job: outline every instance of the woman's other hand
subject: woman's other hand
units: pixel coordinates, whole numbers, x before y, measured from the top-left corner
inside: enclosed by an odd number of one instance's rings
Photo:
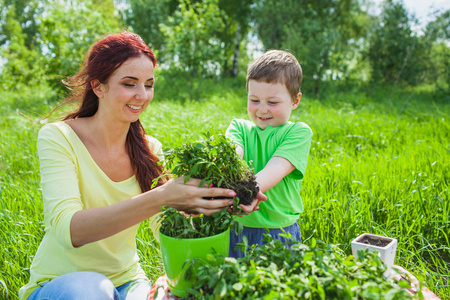
[[[171,179],[164,185],[155,189],[162,193],[161,199],[165,199],[165,205],[190,214],[198,214],[211,215],[215,212],[220,212],[225,207],[232,205],[232,198],[236,196],[236,194],[233,190],[220,188],[215,188],[199,187],[202,180],[198,179],[194,179],[190,178],[185,184],[184,181],[185,177],[179,177],[177,178]],[[226,199],[208,200],[204,197],[212,198],[219,197],[230,197]]]

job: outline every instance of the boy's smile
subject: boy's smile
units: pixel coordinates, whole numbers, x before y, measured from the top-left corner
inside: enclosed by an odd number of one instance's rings
[[[262,81],[250,80],[248,83],[248,99],[247,108],[249,117],[259,128],[264,130],[268,125],[275,127],[281,126],[287,123],[293,109],[297,108],[301,97],[301,93],[298,93],[297,97],[293,101],[289,92],[285,84],[283,83],[269,83]]]

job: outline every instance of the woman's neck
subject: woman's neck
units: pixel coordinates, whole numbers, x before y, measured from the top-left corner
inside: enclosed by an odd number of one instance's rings
[[[92,131],[92,137],[97,138],[98,143],[107,149],[110,148],[122,147],[125,143],[128,132],[130,127],[130,123],[126,123],[114,122],[97,117],[95,115],[88,120],[87,124]]]

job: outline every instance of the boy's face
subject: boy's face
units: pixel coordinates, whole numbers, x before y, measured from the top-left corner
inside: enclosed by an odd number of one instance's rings
[[[261,81],[249,80],[248,85],[248,99],[247,108],[249,117],[259,128],[264,130],[268,125],[275,127],[281,126],[287,123],[293,109],[297,108],[301,97],[301,93],[298,93],[296,97],[293,101],[289,92],[285,84],[281,83],[269,83]]]

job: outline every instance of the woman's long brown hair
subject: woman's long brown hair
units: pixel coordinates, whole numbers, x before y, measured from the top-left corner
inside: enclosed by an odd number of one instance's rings
[[[79,108],[67,115],[63,120],[94,116],[98,109],[98,98],[94,92],[91,83],[97,80],[101,83],[106,84],[109,78],[115,70],[119,68],[126,60],[144,55],[148,57],[156,68],[156,57],[152,51],[138,35],[127,31],[121,33],[110,35],[98,41],[92,46],[84,63],[78,74],[67,81],[63,83],[74,91],[64,102],[64,104],[70,103],[77,100],[81,100],[81,104]],[[143,193],[144,192],[150,190],[154,179],[159,177],[162,173],[162,166],[158,165],[159,160],[155,154],[151,152],[147,140],[147,136],[144,128],[139,119],[131,124],[126,140],[126,148],[137,180]],[[159,178],[156,186],[162,185],[165,178]]]

